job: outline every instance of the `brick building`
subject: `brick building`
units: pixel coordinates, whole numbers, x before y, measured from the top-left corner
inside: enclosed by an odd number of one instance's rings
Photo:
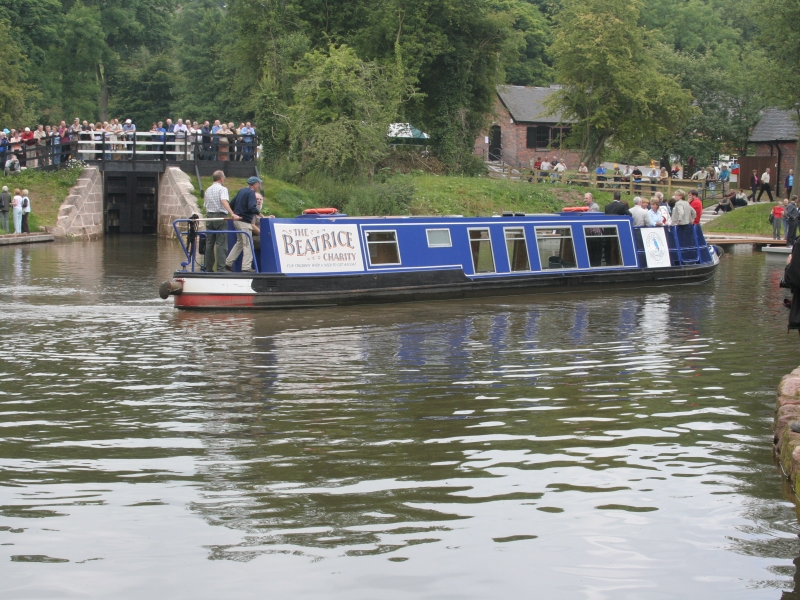
[[[551,114],[545,102],[557,91],[558,86],[544,87],[531,87],[504,85],[497,85],[497,98],[491,126],[476,139],[474,153],[485,159],[500,160],[515,166],[530,166],[536,156],[564,159],[568,169],[575,170],[580,164],[580,152],[563,147],[562,141],[571,132],[570,121],[562,121],[560,113]]]
[[[773,189],[779,194],[783,192],[783,183],[790,169],[794,168],[798,135],[798,126],[791,112],[774,108],[765,110],[759,122],[748,139],[748,145],[755,144],[755,156],[745,156],[740,159],[741,187],[745,187],[754,168],[760,175],[766,167],[770,168],[773,175]]]

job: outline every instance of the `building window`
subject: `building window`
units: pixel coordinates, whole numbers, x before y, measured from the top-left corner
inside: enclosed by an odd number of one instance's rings
[[[505,228],[505,235],[506,245],[511,272],[522,271],[530,271],[530,266],[524,231],[522,228]]]
[[[547,149],[550,144],[550,127],[546,126],[536,126],[536,148],[543,149]]]
[[[537,245],[542,269],[573,269],[577,267],[572,236],[570,227],[557,228],[537,227],[536,230]]]
[[[571,127],[562,127],[560,128],[552,128],[552,135],[551,133],[552,141],[552,147],[555,149],[567,149],[569,145],[566,140],[571,133]]]
[[[451,237],[449,229],[427,229],[426,231],[428,247],[451,247],[452,245]]]
[[[618,231],[616,226],[604,227],[592,227],[584,226],[584,232],[587,246],[587,250],[591,267],[610,267],[623,266],[623,262]]]
[[[470,245],[473,262],[474,273],[495,273],[495,267],[493,257],[490,233],[488,229],[470,229],[469,232]]]
[[[526,127],[526,148],[531,149],[537,148],[536,144],[537,140],[536,136],[537,128],[535,127]]]
[[[370,265],[400,264],[400,258],[398,245],[395,231],[371,231],[366,233]]]

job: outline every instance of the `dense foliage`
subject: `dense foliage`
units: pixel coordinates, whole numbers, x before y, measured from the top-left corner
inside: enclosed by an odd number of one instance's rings
[[[579,120],[573,131],[590,161],[605,156],[693,155],[702,163],[718,152],[740,152],[764,105],[795,107],[800,78],[800,33],[795,2],[772,0],[757,6],[742,0],[551,0],[159,0],[0,0],[0,117],[4,127],[74,119],[131,118],[143,124],[168,117],[254,121],[260,133],[266,159],[276,169],[303,175],[318,171],[346,176],[372,175],[383,154],[382,137],[389,121],[408,121],[430,134],[433,153],[452,171],[469,171],[473,141],[491,116],[497,83],[533,85],[564,84],[559,101],[562,112]]]

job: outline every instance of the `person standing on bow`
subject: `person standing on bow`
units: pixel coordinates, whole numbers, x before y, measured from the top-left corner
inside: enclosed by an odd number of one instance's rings
[[[225,271],[232,271],[233,264],[242,253],[242,272],[255,272],[252,262],[253,252],[250,241],[253,231],[259,232],[258,228],[252,224],[255,217],[259,215],[258,204],[256,193],[261,185],[262,179],[252,175],[247,181],[247,186],[239,191],[231,204],[232,211],[241,219],[234,221],[234,226],[237,232],[245,232],[250,235],[238,234],[236,243],[226,259]]]

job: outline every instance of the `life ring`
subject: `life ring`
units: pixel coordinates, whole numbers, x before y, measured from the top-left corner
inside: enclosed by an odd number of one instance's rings
[[[585,206],[577,206],[573,207],[566,207],[562,209],[562,212],[585,212],[589,211],[589,207]]]
[[[303,210],[303,214],[321,214],[319,215],[328,214],[335,214],[339,212],[337,208],[312,208]]]

